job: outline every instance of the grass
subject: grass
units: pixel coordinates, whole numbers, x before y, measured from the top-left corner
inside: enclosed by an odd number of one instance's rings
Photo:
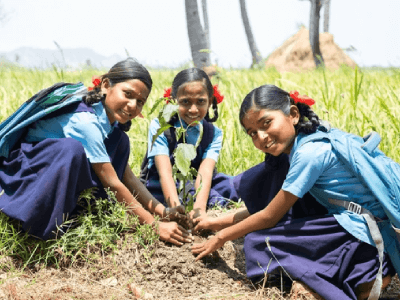
[[[339,129],[363,136],[373,130],[378,132],[382,138],[380,149],[399,163],[400,126],[398,122],[400,114],[400,69],[361,70],[344,67],[336,71],[318,70],[306,73],[279,73],[274,69],[226,70],[220,69],[217,77],[213,78],[213,84],[217,84],[225,99],[219,106],[219,118],[216,125],[224,131],[224,143],[217,166],[219,171],[232,175],[238,174],[262,161],[264,155],[253,147],[251,139],[244,133],[238,119],[239,108],[242,100],[252,89],[267,83],[276,85],[288,91],[297,90],[302,94],[306,94],[316,100],[315,110],[318,115]],[[106,252],[112,249],[116,238],[123,232],[137,225],[137,222],[126,217],[123,207],[117,205],[106,209],[112,211],[110,215],[99,213],[84,217],[78,221],[83,225],[75,228],[56,241],[40,242],[19,233],[19,227],[8,220],[6,216],[0,214],[0,254],[20,257],[25,265],[40,262],[62,264],[62,253],[70,262],[79,257],[87,257],[90,247],[101,249]],[[41,89],[49,86],[58,81],[71,82],[81,81],[90,87],[92,75],[98,75],[107,71],[90,69],[72,72],[55,68],[47,71],[10,68],[5,66],[0,66],[0,121],[4,120],[24,102]],[[164,89],[170,86],[174,75],[180,70],[150,70],[154,84],[151,94],[143,111],[144,119],[136,118],[128,135],[131,143],[131,154],[129,162],[135,174],[139,174],[141,161],[146,152],[148,127],[151,120],[157,116],[157,111],[150,113],[152,106],[163,94]],[[149,228],[138,228],[138,241],[145,246],[156,238],[150,234]],[[107,203],[99,202],[100,206]]]

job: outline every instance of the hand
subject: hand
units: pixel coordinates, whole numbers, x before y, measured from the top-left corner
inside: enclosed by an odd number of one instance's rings
[[[197,258],[196,256],[196,261],[197,261],[220,248],[224,245],[224,241],[217,235],[213,237],[209,240],[203,243],[199,244],[194,244],[192,247],[192,253],[194,254],[198,254]]]
[[[185,228],[193,229],[193,223],[191,219],[185,213],[185,209],[183,205],[179,206],[173,207],[169,207],[165,208],[165,213],[164,211],[165,219],[165,220],[170,221],[175,221],[179,224],[185,226]]]
[[[214,218],[208,217],[207,215],[203,215],[193,220],[193,224],[195,225],[194,230],[194,232],[198,232],[202,230],[216,230],[216,228],[214,228],[214,223],[212,222],[216,219]]]
[[[193,220],[196,218],[198,218],[202,216],[206,216],[206,211],[205,209],[195,208],[189,213],[189,217]]]
[[[159,227],[159,232],[160,238],[161,240],[169,242],[179,246],[183,245],[183,243],[188,243],[192,242],[192,238],[189,237],[189,233],[183,227],[179,225],[175,222],[160,222],[158,223]]]

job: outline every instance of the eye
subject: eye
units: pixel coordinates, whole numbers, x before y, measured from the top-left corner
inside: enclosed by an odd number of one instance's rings
[[[252,138],[254,138],[256,136],[256,132],[254,131],[250,132],[247,134]]]
[[[205,104],[206,102],[206,100],[204,99],[199,99],[198,102],[198,104]]]
[[[190,102],[186,99],[180,99],[179,102],[179,104],[184,105],[186,105]]]
[[[264,127],[268,126],[271,122],[271,120],[265,120],[263,124]]]
[[[131,98],[132,96],[132,92],[128,91],[126,91],[124,92],[127,98]]]

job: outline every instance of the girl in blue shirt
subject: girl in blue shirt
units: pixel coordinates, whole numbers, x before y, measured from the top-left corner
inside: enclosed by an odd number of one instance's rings
[[[196,180],[194,189],[198,188],[201,177],[202,187],[195,201],[192,216],[199,216],[205,213],[207,206],[212,206],[216,204],[225,205],[228,199],[235,199],[235,191],[230,187],[229,177],[223,174],[215,174],[215,168],[222,145],[222,130],[211,123],[216,121],[218,117],[217,104],[221,102],[223,98],[219,93],[216,86],[213,87],[208,76],[203,70],[196,68],[182,70],[177,74],[173,81],[170,95],[165,95],[177,100],[179,107],[179,116],[187,130],[185,139],[187,143],[195,144],[200,134],[198,125],[190,125],[196,121],[203,123],[204,133],[202,139],[209,139],[210,143],[203,149],[198,150],[198,154],[191,165],[198,170],[199,175]],[[181,206],[177,191],[177,186],[173,180],[172,171],[173,157],[170,143],[164,133],[158,136],[152,146],[152,138],[160,127],[160,123],[156,117],[151,123],[148,136],[147,170],[145,183],[150,192],[161,202],[171,207]],[[181,123],[175,115],[170,122],[175,128],[180,127]],[[210,107],[212,107],[214,116],[210,119],[209,112]]]
[[[369,210],[382,222],[388,222],[386,215],[378,201],[367,188],[344,165],[328,140],[318,140],[306,143],[298,147],[301,137],[316,134],[323,129],[322,122],[310,107],[315,100],[293,93],[288,93],[273,85],[264,85],[250,92],[243,101],[240,112],[240,121],[246,132],[252,139],[255,146],[276,161],[282,160],[282,156],[289,155],[290,165],[281,189],[274,195],[269,194],[266,206],[251,212],[245,210],[236,214],[213,219],[209,218],[195,219],[195,230],[206,229],[221,230],[217,235],[205,243],[194,245],[192,249],[199,259],[221,247],[225,242],[246,235],[244,246],[246,261],[247,275],[255,281],[266,273],[270,274],[276,272],[281,266],[291,278],[304,282],[325,299],[367,299],[377,276],[378,272],[382,271],[383,283],[382,288],[387,286],[395,272],[387,249],[394,249],[398,258],[398,247],[392,245],[397,243],[394,233],[390,244],[383,255],[381,267],[379,254],[363,217],[340,206],[330,204],[330,199],[353,201]],[[303,197],[309,191],[329,212],[325,215],[281,220],[299,198]],[[378,283],[378,289],[373,289],[373,300],[379,297],[380,287]],[[249,203],[257,199],[248,199]]]
[[[105,74],[96,80],[94,88],[88,92],[85,88],[73,89],[74,85],[56,89],[51,96],[64,97],[71,93],[83,99],[79,106],[60,111],[40,119],[28,127],[26,133],[19,143],[13,148],[8,157],[0,159],[0,209],[7,215],[20,221],[24,230],[39,238],[46,239],[59,235],[58,226],[63,230],[62,224],[69,215],[74,214],[79,194],[82,190],[93,187],[99,187],[98,196],[106,196],[104,189],[108,188],[115,193],[117,200],[126,204],[129,212],[138,216],[141,223],[154,223],[153,214],[166,218],[166,209],[143,186],[130,169],[128,162],[130,149],[128,137],[124,131],[128,131],[132,120],[141,113],[152,87],[152,80],[146,68],[131,58],[116,64]],[[187,231],[174,222],[160,222],[158,228],[161,239],[180,245],[184,242],[189,242]],[[171,218],[184,211],[183,206],[170,210]]]

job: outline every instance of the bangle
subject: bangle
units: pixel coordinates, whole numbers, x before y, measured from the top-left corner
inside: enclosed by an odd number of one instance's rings
[[[165,212],[165,217],[169,217],[167,216],[170,215],[170,208],[168,207],[166,207]]]

